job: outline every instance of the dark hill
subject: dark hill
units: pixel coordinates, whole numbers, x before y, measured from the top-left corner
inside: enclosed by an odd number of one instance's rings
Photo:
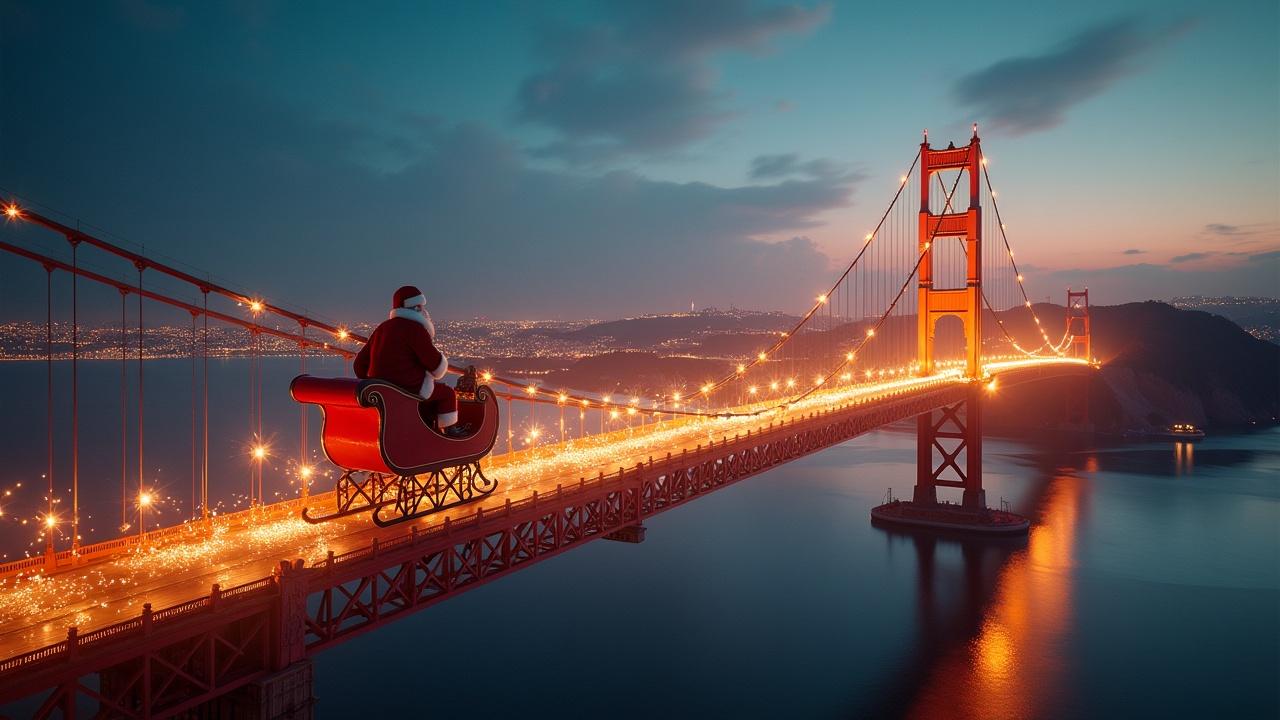
[[[1147,302],[1092,308],[1093,352],[1104,365],[1089,389],[1092,422],[1102,430],[1120,430],[1185,422],[1214,427],[1272,422],[1280,415],[1280,346],[1257,339],[1226,318],[1200,311],[1182,310],[1163,303]],[[1051,426],[1062,419],[1063,391],[1080,392],[1079,386],[1060,387],[1030,385],[994,407],[993,422],[1004,425],[1030,422]],[[1015,337],[1029,337],[1031,324],[1025,314],[1005,320]],[[1063,307],[1037,304],[1036,309],[1042,320],[1065,317]],[[1060,325],[1050,336],[1061,336]]]
[[[710,378],[716,378],[729,371],[730,366],[726,361],[676,356],[662,356],[648,352],[614,352],[578,359],[566,370],[549,373],[546,382],[546,387],[586,389],[602,393],[619,392],[649,395],[666,393],[674,389],[695,388]]]

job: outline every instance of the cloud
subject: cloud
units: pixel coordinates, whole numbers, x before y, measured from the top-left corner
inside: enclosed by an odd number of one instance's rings
[[[711,60],[718,53],[731,50],[760,53],[768,49],[770,41],[783,34],[805,32],[827,21],[831,6],[759,6],[747,0],[712,0],[694,3],[670,1],[628,4],[614,20],[586,27],[555,28],[546,32],[540,47],[550,66],[525,78],[516,93],[519,119],[554,130],[560,137],[542,148],[540,154],[578,163],[596,161],[621,155],[670,153],[706,137],[735,114],[727,105],[731,92],[720,88]]]
[[[1275,241],[1280,238],[1280,227],[1275,223],[1267,223],[1240,224],[1208,223],[1197,233],[1197,237],[1206,242],[1219,243],[1219,247],[1227,247],[1246,248]]]
[[[1127,255],[1134,255],[1145,254],[1145,250],[1133,248],[1134,249],[1128,249],[1124,250],[1122,254]]]
[[[1227,236],[1232,236],[1240,234],[1241,230],[1240,226],[1218,223],[1210,223],[1205,225],[1204,231],[1209,234]]]
[[[976,118],[1014,135],[1046,130],[1061,124],[1070,108],[1102,93],[1120,79],[1138,70],[1147,55],[1186,28],[1187,24],[1156,27],[1149,22],[1130,16],[1090,27],[1045,53],[1005,59],[960,78],[952,88],[952,97]]]
[[[1195,252],[1185,254],[1172,257],[1170,262],[1175,263],[1193,262],[1206,259],[1212,256],[1214,253],[1196,252]]]
[[[831,179],[843,177],[850,178],[856,177],[834,162],[822,159],[803,161],[794,153],[765,155],[755,157],[752,161],[749,177],[754,180],[782,178],[795,175],[813,178],[826,178]]]

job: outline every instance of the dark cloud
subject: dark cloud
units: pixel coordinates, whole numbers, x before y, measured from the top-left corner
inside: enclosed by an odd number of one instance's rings
[[[752,160],[749,176],[752,180],[774,179],[792,176],[801,176],[813,178],[825,178],[854,177],[836,163],[822,159],[803,161],[794,153],[765,155],[758,156]]]
[[[1170,262],[1175,263],[1193,262],[1206,259],[1212,256],[1214,253],[1196,252],[1195,252],[1185,254],[1172,257]]]
[[[1224,243],[1228,247],[1246,247],[1259,245],[1280,238],[1280,226],[1274,223],[1230,224],[1220,223],[1210,223],[1205,225],[1198,234],[1200,238],[1208,242]]]
[[[830,6],[760,6],[748,0],[712,0],[695,3],[668,0],[625,5],[614,20],[586,27],[554,28],[543,38],[542,51],[551,66],[524,79],[517,93],[519,118],[557,131],[561,138],[541,149],[541,155],[555,155],[575,163],[605,159],[621,154],[671,152],[706,137],[734,114],[727,104],[730,92],[717,87],[717,75],[710,62],[712,55],[729,49],[757,53],[766,50],[771,39],[781,34],[804,32],[828,20]]]
[[[1210,223],[1205,226],[1204,231],[1208,233],[1216,235],[1231,236],[1240,234],[1241,230],[1240,226],[1218,223]]]
[[[1049,129],[1060,124],[1071,107],[1100,94],[1121,78],[1137,70],[1146,56],[1163,43],[1185,29],[1187,25],[1157,27],[1152,23],[1133,16],[1094,26],[1083,31],[1043,54],[1008,58],[962,77],[952,88],[952,96],[976,118],[1014,135]]]
[[[1128,249],[1124,250],[1122,254],[1127,255],[1134,255],[1145,254],[1146,250],[1139,249],[1133,248],[1135,249]]]

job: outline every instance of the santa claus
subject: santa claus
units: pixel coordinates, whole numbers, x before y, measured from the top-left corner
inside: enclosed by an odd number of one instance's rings
[[[471,429],[458,424],[458,399],[453,388],[434,381],[443,379],[448,369],[448,359],[434,346],[435,328],[425,307],[426,297],[415,286],[403,286],[395,291],[389,318],[378,326],[355,358],[354,371],[358,378],[380,378],[422,397],[424,417],[434,415],[439,428],[449,437],[464,437]]]

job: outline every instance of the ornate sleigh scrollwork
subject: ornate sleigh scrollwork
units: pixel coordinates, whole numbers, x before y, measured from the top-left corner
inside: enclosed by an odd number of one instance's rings
[[[398,492],[394,501],[380,505],[374,511],[373,517],[375,524],[385,527],[424,516],[478,499],[493,492],[498,483],[484,476],[478,461],[414,476],[403,476],[399,479]]]

